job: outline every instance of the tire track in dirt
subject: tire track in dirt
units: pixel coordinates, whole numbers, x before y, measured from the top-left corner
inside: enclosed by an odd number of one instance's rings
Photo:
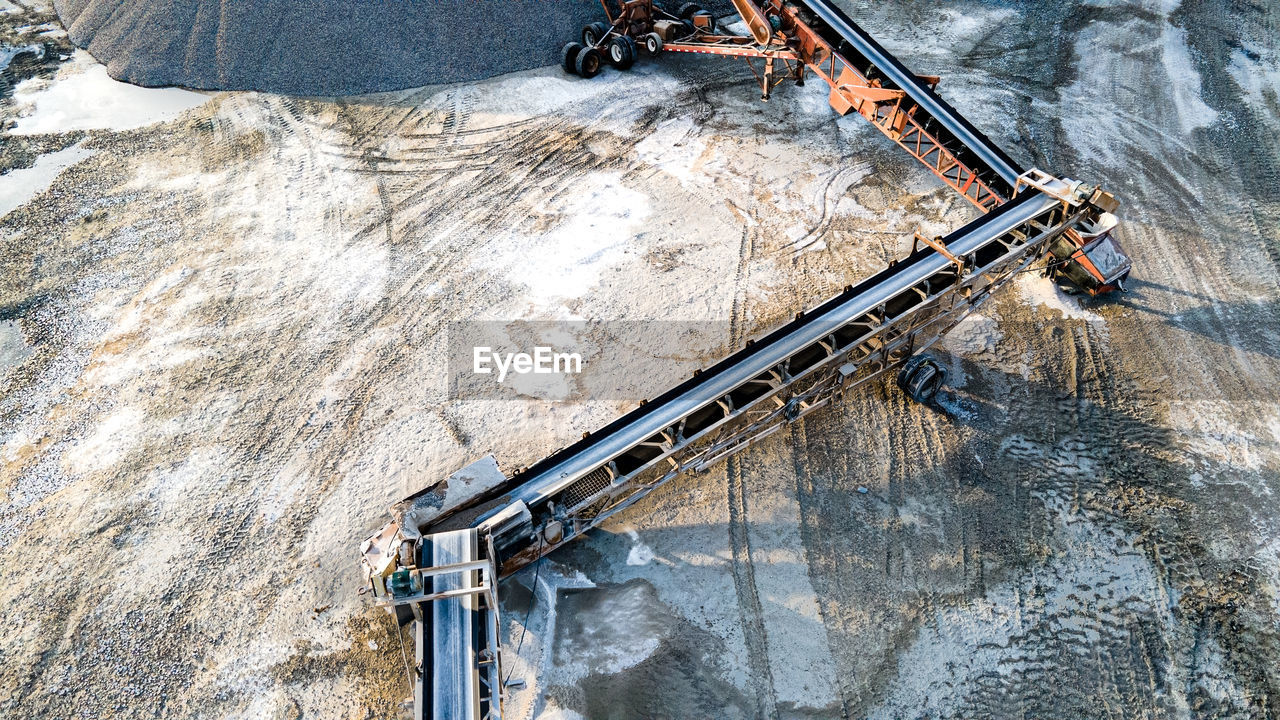
[[[1089,512],[1134,530],[1162,575],[1159,593],[1188,615],[1187,625],[1200,628],[1193,642],[1202,642],[1202,632],[1227,651],[1226,660],[1234,677],[1245,684],[1248,692],[1273,710],[1277,700],[1276,676],[1268,674],[1266,658],[1276,651],[1275,637],[1259,633],[1254,619],[1261,597],[1257,569],[1245,558],[1222,558],[1207,547],[1218,539],[1198,529],[1210,525],[1197,522],[1185,512],[1196,507],[1184,499],[1179,485],[1167,482],[1181,473],[1182,458],[1170,451],[1175,445],[1158,412],[1159,394],[1142,388],[1129,378],[1143,377],[1132,356],[1110,353],[1089,334],[1079,333],[1073,336],[1077,359],[1073,381],[1083,397],[1076,409],[1082,428],[1090,428],[1088,445],[1097,449],[1085,456],[1100,466],[1117,469],[1106,483],[1092,483],[1075,500]],[[1152,654],[1146,664],[1161,681],[1161,669],[1169,664],[1169,645],[1194,657],[1187,634],[1177,628],[1156,632],[1148,644]],[[1187,694],[1200,702],[1205,717],[1231,716],[1236,710],[1208,697],[1197,683]],[[1097,499],[1116,496],[1135,511],[1118,513],[1115,500],[1109,507]],[[1135,702],[1153,704],[1161,682],[1153,682],[1152,697],[1134,697]],[[1191,673],[1213,672],[1211,668],[1193,667]]]
[[[999,421],[994,438],[1005,437],[998,447],[975,447],[998,480],[991,487],[1011,499],[1016,511],[1006,532],[1008,548],[990,547],[985,552],[1003,556],[1003,565],[1038,567],[1060,541],[1061,521],[1096,528],[1123,541],[1132,536],[1166,579],[1149,594],[1133,597],[1109,596],[1116,573],[1125,573],[1127,550],[1078,589],[1078,605],[1056,607],[1012,636],[1001,663],[1025,669],[1019,673],[979,678],[966,693],[965,714],[1002,716],[1086,713],[1102,699],[1122,717],[1142,717],[1138,709],[1170,709],[1169,684],[1185,683],[1176,692],[1196,695],[1196,667],[1181,668],[1175,658],[1196,654],[1167,613],[1177,598],[1234,593],[1202,573],[1189,558],[1204,557],[1204,549],[1170,537],[1165,523],[1181,505],[1168,482],[1179,474],[1182,458],[1167,451],[1173,443],[1154,410],[1159,400],[1130,379],[1143,376],[1130,357],[1115,351],[1112,334],[1094,323],[1077,321],[1039,326],[1009,319],[1016,309],[1008,298],[1003,325],[1012,345],[1028,345],[1036,354],[1060,359],[1042,366],[1028,384],[1011,377],[1012,386],[1028,396],[1007,403],[1008,417]],[[968,367],[986,396],[1001,395],[986,383],[1000,374]],[[1083,580],[1041,570],[1045,590]],[[1211,711],[1210,704],[1201,706],[1204,717],[1232,716],[1228,705]],[[1050,699],[1039,690],[1050,681],[1065,689]],[[1027,601],[1038,601],[1034,586]]]
[[[829,574],[838,555],[820,539],[815,527],[812,499],[816,493],[813,467],[815,462],[832,477],[848,480],[847,465],[841,462],[834,462],[823,442],[820,448],[809,439],[808,426],[811,421],[821,432],[837,422],[837,417],[843,410],[843,404],[834,404],[825,409],[801,419],[790,426],[790,446],[791,462],[796,482],[795,495],[799,508],[799,531],[809,581],[814,591],[828,649],[832,662],[837,662],[838,655],[832,646],[832,628],[836,622],[829,602],[825,602],[819,589],[824,580],[836,575]],[[849,685],[848,676],[837,667],[831,667],[827,674],[832,677],[840,706],[840,717],[846,720],[855,716],[851,704],[852,691]]]
[[[744,453],[730,455],[726,462],[726,489],[729,513],[728,531],[732,562],[732,571],[756,703],[757,717],[775,720],[779,718],[777,695],[769,653],[768,637],[764,626],[763,611],[756,582],[747,520],[749,509],[748,490],[743,474]],[[743,345],[748,302],[747,281],[756,246],[755,229],[759,224],[743,225],[734,280],[734,294],[730,322],[730,347],[736,348]]]
[[[875,647],[858,634],[859,615],[866,612],[877,618],[881,612],[874,607],[884,602],[874,598],[885,590],[883,559],[874,556],[880,540],[875,529],[878,520],[855,502],[857,485],[876,487],[876,477],[850,460],[870,454],[857,452],[858,436],[885,437],[882,414],[876,410],[888,398],[873,385],[861,393],[847,397],[846,401],[808,416],[791,426],[790,460],[796,478],[796,496],[800,513],[799,535],[834,667],[829,671],[839,698],[841,717],[863,717],[866,704],[880,678],[875,657],[866,656],[866,647]],[[873,607],[850,607],[850,598],[859,598]]]
[[[507,212],[492,217],[488,227],[503,228],[521,214],[522,203],[533,202],[527,197],[527,175],[516,174],[497,184],[492,178],[477,174],[466,176],[438,174],[423,190],[408,200],[399,199],[388,207],[388,214],[403,213],[410,215],[405,225],[427,228],[442,222],[441,214],[454,217],[485,213],[494,205],[508,208]],[[400,306],[422,292],[427,285],[436,280],[438,269],[463,261],[491,239],[481,230],[462,236],[454,236],[444,251],[436,251],[439,245],[427,246],[433,252],[421,268],[393,266],[391,275],[401,280],[388,289],[388,304],[393,307]],[[490,277],[466,278],[450,284],[456,307],[486,307],[496,298],[498,279]],[[410,312],[402,323],[414,330],[408,344],[410,348],[443,331],[450,318],[423,309]],[[370,380],[355,388],[357,405],[365,405],[380,386],[372,378],[396,376],[399,366],[412,360],[408,353],[379,359],[369,375]],[[520,158],[527,164],[530,158],[540,158],[533,166],[547,168],[539,161],[548,148],[528,147],[518,142],[506,141],[494,150],[496,156]],[[577,159],[565,158],[549,179],[556,185],[580,170],[589,157],[579,155]],[[354,330],[360,334],[385,321],[385,317],[371,316]],[[329,443],[335,453],[351,452],[351,446],[345,443]],[[343,425],[352,433],[360,418],[354,415],[345,419]],[[459,130],[461,121],[454,115],[449,127]],[[532,137],[547,137],[533,132]],[[410,230],[405,240],[413,238]]]
[[[496,183],[494,176],[478,174],[436,173],[426,186],[395,197],[386,207],[387,215],[408,214],[407,226],[429,227],[447,224],[446,217],[484,216],[485,222],[467,238],[452,238],[446,253],[434,253],[424,267],[408,271],[406,279],[388,289],[389,304],[395,306],[417,294],[437,273],[433,272],[471,256],[489,239],[482,228],[508,229],[523,220],[530,205],[563,192],[570,180],[600,162],[614,162],[608,158],[598,158],[586,150],[581,131],[568,129],[566,122],[557,122],[533,133],[524,126],[516,137],[483,143],[491,157],[507,160],[507,170]],[[355,452],[355,427],[363,418],[358,412],[340,419],[338,427],[325,429],[327,451],[317,450],[306,463],[318,473],[331,472],[342,455]],[[496,279],[486,278],[478,282],[463,279],[451,285],[455,307],[487,306],[493,300],[487,297],[496,287]],[[415,337],[426,338],[443,331],[447,318],[414,313],[404,324],[415,328]],[[453,98],[453,105],[462,109],[446,116],[446,135],[452,143],[469,131],[463,124],[469,112],[467,102]],[[409,360],[401,354],[380,360],[367,376],[371,378],[396,376],[398,366]],[[371,381],[350,389],[347,402],[358,408],[367,404],[378,386]],[[385,319],[374,314],[350,329],[358,337]],[[308,445],[316,441],[316,430],[289,439],[285,446]],[[324,488],[307,488],[308,497],[324,497]],[[385,225],[373,224],[356,233],[356,237],[378,228],[385,230]],[[405,271],[392,268],[391,277],[405,277]],[[529,187],[550,188],[542,193],[529,193]],[[269,441],[265,438],[253,452],[262,452]],[[502,128],[483,128],[486,134],[500,133]],[[317,368],[313,374],[332,372],[332,366],[327,370]],[[385,194],[389,199],[395,191],[389,187]],[[493,207],[506,208],[495,215]],[[380,140],[376,131],[371,134],[375,141]]]
[[[734,455],[726,460],[726,470],[729,516],[729,538],[733,567],[733,575],[742,621],[742,629],[747,652],[758,717],[776,720],[779,716],[767,635],[764,626],[763,611],[755,578],[755,571],[747,522],[748,506],[747,490],[740,455]]]
[[[846,156],[840,159],[840,167],[827,179],[818,198],[820,213],[818,220],[804,235],[777,252],[790,252],[792,257],[796,257],[821,240],[828,234],[833,218],[835,208],[853,180],[843,183],[837,182],[841,177],[862,172],[869,167],[871,163],[859,163],[851,166],[845,163],[853,158]]]
[[[1165,660],[1150,657],[1151,648],[1161,647],[1159,621],[1150,604],[1103,597],[1093,612],[1080,607],[1057,607],[1015,632],[1000,662],[1025,670],[1013,676],[982,676],[965,694],[965,710],[976,713],[1039,715],[1051,711],[1068,713],[1087,712],[1102,699],[1108,705],[1137,709],[1158,707],[1158,677],[1149,670]],[[1033,501],[1025,532],[1016,534],[1009,560],[1017,560],[1019,546],[1029,545],[1029,557],[1045,554],[1035,548],[1054,541],[1054,503],[1063,502],[1066,508],[1079,508],[1103,489],[1101,464],[1108,453],[1105,432],[1124,432],[1119,428],[1099,428],[1095,408],[1107,398],[1097,392],[1097,381],[1105,355],[1090,335],[1090,328],[1078,322],[1058,335],[1065,346],[1060,353],[1044,346],[1041,351],[1062,361],[1047,369],[1049,377],[1046,384],[1029,388],[1035,395],[1013,406],[1008,427],[1025,430],[992,460],[1009,483],[1026,488]],[[1050,681],[1061,689],[1050,702],[1040,690]],[[1048,567],[1043,583],[1058,587],[1070,579],[1051,575]],[[1076,592],[1091,598],[1094,588],[1081,586]],[[1105,590],[1106,574],[1098,588]]]
[[[228,486],[205,485],[194,492],[193,503],[210,509],[200,524],[204,541],[181,573],[180,585],[195,589],[217,584],[235,586],[246,578],[236,567],[278,567],[280,572],[297,571],[300,552],[325,500],[342,481],[344,461],[359,456],[367,439],[385,419],[368,417],[366,410],[386,384],[381,379],[402,375],[424,341],[444,331],[451,317],[437,306],[414,301],[449,268],[468,261],[493,237],[484,228],[505,231],[525,221],[529,204],[564,191],[573,179],[597,164],[616,162],[584,151],[583,133],[550,123],[547,128],[486,144],[495,157],[505,159],[508,171],[498,178],[478,173],[436,172],[426,166],[417,177],[428,177],[426,185],[383,183],[376,198],[385,216],[351,234],[349,245],[375,229],[400,241],[411,241],[424,230],[485,216],[487,223],[471,223],[472,231],[427,244],[422,253],[392,253],[386,296],[375,312],[345,323],[346,337],[364,337],[384,323],[397,323],[411,331],[404,347],[379,351],[359,378],[344,381],[342,406],[319,411],[309,404],[316,380],[337,373],[347,354],[341,347],[311,358],[297,356],[287,348],[308,346],[305,334],[325,319],[310,318],[278,335],[276,344],[212,370],[211,386],[270,384],[275,400],[267,410],[240,419],[256,431],[234,433],[232,454],[253,459]],[[328,142],[315,140],[316,124],[296,121],[307,114],[293,100],[284,100],[278,130],[308,146],[288,175],[304,178],[325,170],[318,149]],[[500,278],[454,272],[443,291],[452,295],[451,307],[486,307],[505,294]],[[270,479],[283,467],[292,467],[297,494],[310,502],[289,507],[276,528],[268,529],[258,518]],[[346,496],[377,497],[376,476],[366,473],[342,491]],[[356,503],[345,504],[347,527],[358,529],[372,520],[359,515]],[[368,142],[355,137],[356,157],[382,141],[375,130]],[[172,599],[181,609],[202,603],[197,594]],[[281,418],[317,416],[317,422],[283,423]],[[449,127],[461,134],[465,128],[455,116]],[[282,378],[274,368],[290,368]],[[529,187],[546,188],[531,195]]]

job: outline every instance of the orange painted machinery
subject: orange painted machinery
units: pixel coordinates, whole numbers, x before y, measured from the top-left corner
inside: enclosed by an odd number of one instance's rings
[[[768,1],[732,0],[748,34],[727,33],[719,28],[714,17],[693,2],[672,9],[651,0],[601,0],[607,20],[584,26],[580,39],[563,48],[563,69],[587,79],[597,76],[607,64],[626,71],[643,55],[654,57],[670,52],[727,56],[745,61],[759,81],[764,101],[784,80],[803,85],[807,75],[814,75],[830,87],[829,103],[838,114],[858,113],[976,207],[986,212],[1012,199],[1019,191],[1046,183],[1053,177],[1037,170],[1026,172],[936,93],[939,77],[914,75],[829,0]],[[1046,248],[1048,272],[1092,296],[1123,288],[1132,262],[1112,235],[1114,216],[1109,216],[1102,225],[1066,234]],[[1114,197],[1109,199],[1106,213],[1115,209]]]

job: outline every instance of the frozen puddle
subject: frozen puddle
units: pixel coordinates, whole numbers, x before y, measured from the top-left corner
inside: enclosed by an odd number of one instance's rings
[[[13,170],[6,174],[0,176],[0,219],[25,204],[40,193],[46,190],[63,170],[95,154],[96,151],[87,150],[77,145],[52,153],[39,156],[32,167]],[[0,369],[4,363],[0,361]]]
[[[128,130],[171,120],[209,100],[209,96],[176,88],[144,88],[117,81],[109,77],[106,68],[82,50],[76,50],[71,61],[64,65],[51,83],[33,79],[17,84],[13,99],[20,108],[29,107],[10,132],[19,135],[69,132],[75,130]]]

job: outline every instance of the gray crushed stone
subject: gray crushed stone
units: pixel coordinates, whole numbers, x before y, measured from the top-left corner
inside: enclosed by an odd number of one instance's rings
[[[143,86],[179,85],[198,89],[255,90],[301,95],[345,95],[472,80],[556,63],[563,44],[576,37],[582,24],[603,18],[597,0],[377,0],[358,2],[327,0],[146,0],[55,0],[54,6],[74,42],[105,64],[112,77]],[[702,3],[718,13],[728,10],[727,0]]]

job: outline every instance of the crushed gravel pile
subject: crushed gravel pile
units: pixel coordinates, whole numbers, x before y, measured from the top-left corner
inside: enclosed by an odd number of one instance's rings
[[[555,63],[564,43],[576,36],[581,25],[602,15],[596,0],[558,0],[550,3],[531,0],[432,0],[428,2],[339,2],[335,0],[262,0],[217,3],[199,0],[57,0],[54,6],[74,41],[106,65],[112,77],[145,86],[181,85],[195,88],[257,90],[304,95],[346,95],[476,79]],[[706,7],[723,12],[728,2],[712,3]]]

